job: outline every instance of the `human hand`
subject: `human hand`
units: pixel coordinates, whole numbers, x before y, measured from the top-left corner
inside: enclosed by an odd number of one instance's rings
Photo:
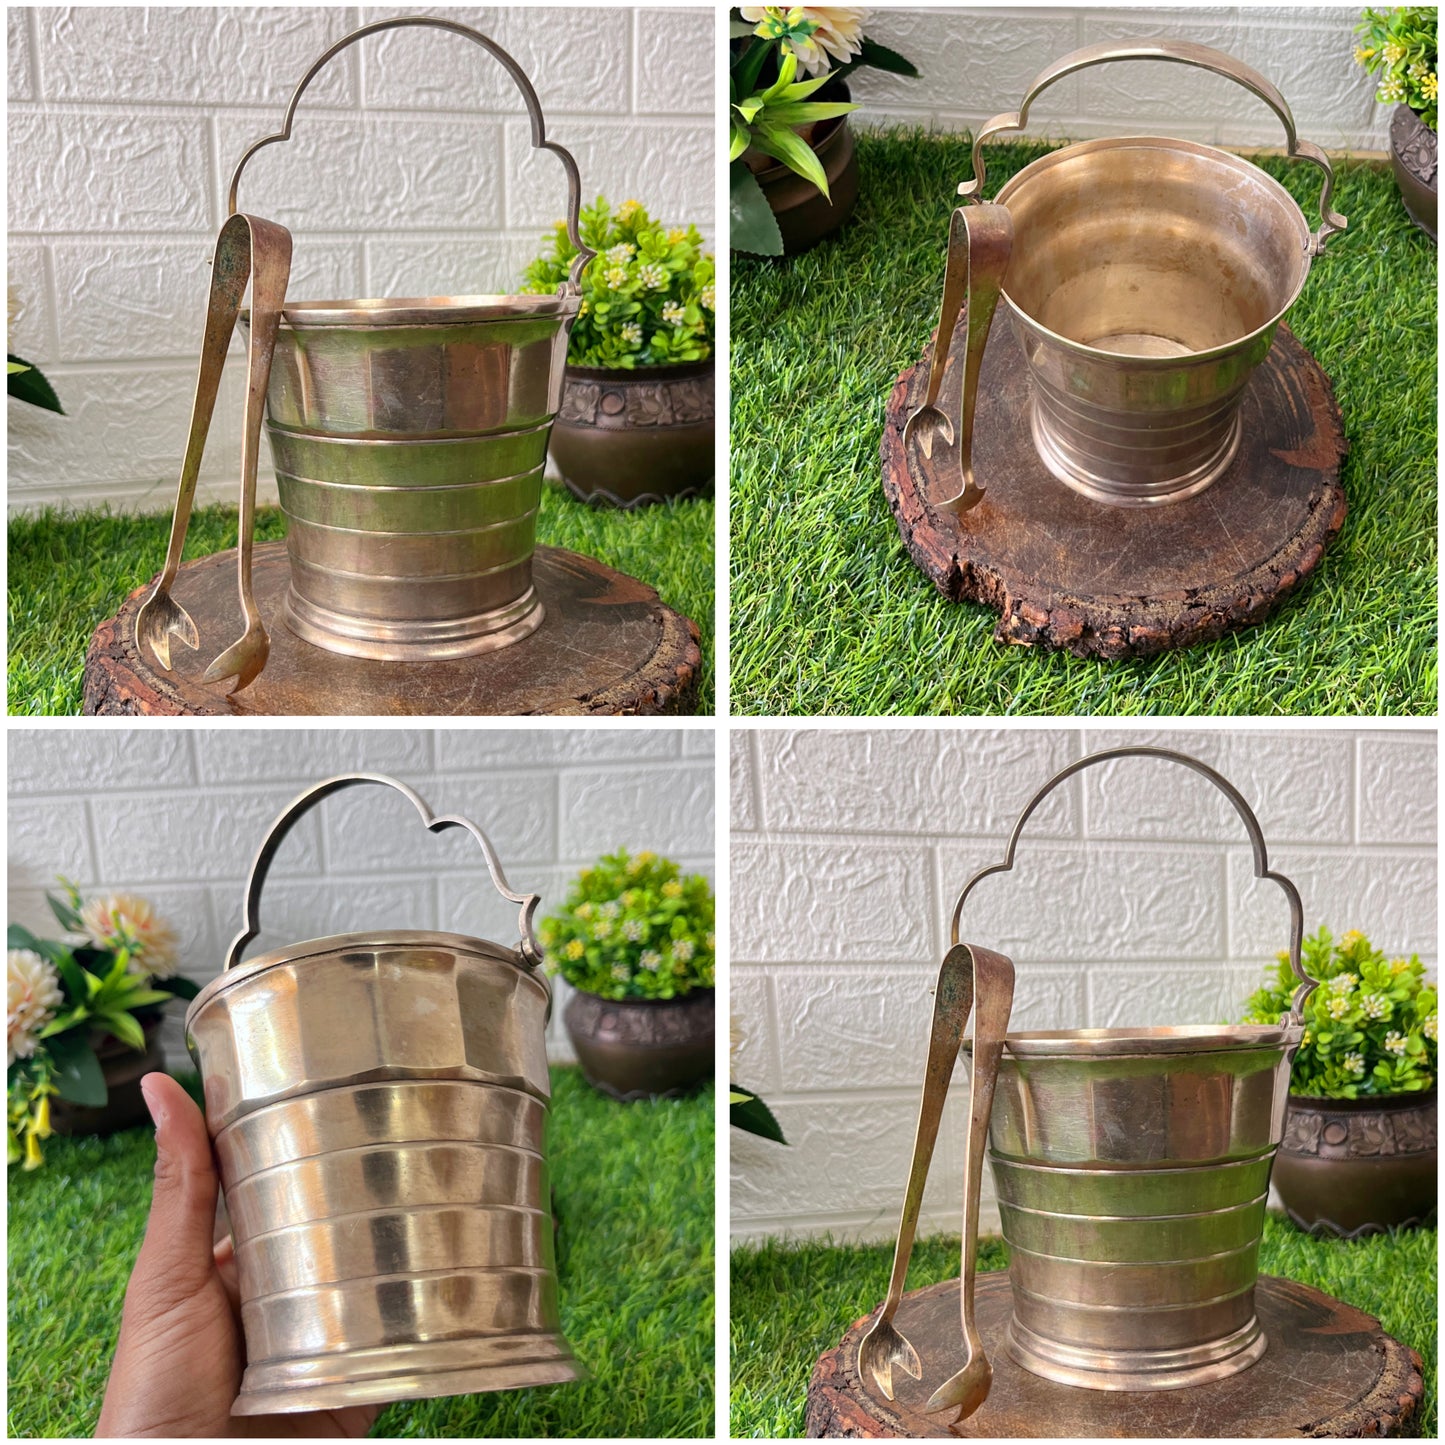
[[[181,1085],[166,1074],[152,1073],[140,1085],[156,1127],[157,1153],[153,1198],[144,1241],[127,1287],[120,1335],[96,1434],[107,1437],[364,1437],[379,1411],[378,1406],[236,1418],[229,1413],[239,1391],[245,1362],[237,1273],[230,1238],[212,1247],[219,1184],[203,1114]]]

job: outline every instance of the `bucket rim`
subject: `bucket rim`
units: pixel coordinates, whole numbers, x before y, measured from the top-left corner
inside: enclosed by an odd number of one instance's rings
[[[1141,1055],[1208,1053],[1271,1048],[1279,1049],[1297,1047],[1303,1035],[1303,1027],[1286,1025],[1186,1025],[1122,1028],[1022,1031],[1005,1036],[1006,1054],[1018,1058],[1075,1058]]]
[[[512,965],[521,976],[532,983],[550,1003],[550,990],[545,980],[523,964],[517,949],[478,937],[431,930],[376,930],[330,935],[287,945],[246,960],[209,981],[193,999],[185,1014],[185,1028],[189,1031],[193,1020],[203,1008],[228,989],[244,984],[272,968],[325,954],[375,948],[427,946],[461,952]]]
[[[395,327],[449,326],[491,321],[501,322],[552,318],[563,319],[576,315],[582,298],[548,294],[502,294],[391,298],[352,298],[286,302],[282,311],[281,329],[338,329],[371,330]],[[242,308],[241,319],[249,325],[250,308]]]
[[[1035,160],[1011,177],[999,190],[994,203],[1003,205],[1024,181],[1081,154],[1114,149],[1154,148],[1180,151],[1217,160],[1260,183],[1280,201],[1292,222],[1297,222],[1303,263],[1297,284],[1285,303],[1265,323],[1219,347],[1169,356],[1148,356],[1112,351],[1078,342],[1049,329],[1027,312],[1009,294],[1006,281],[999,294],[1017,320],[1042,337],[1076,355],[1095,361],[1112,362],[1143,370],[1164,370],[1194,363],[1216,360],[1246,348],[1278,327],[1302,293],[1314,260],[1310,247],[1312,235],[1300,204],[1277,180],[1248,159],[1220,148],[1180,138],[1146,135],[1102,137],[1065,146]]]

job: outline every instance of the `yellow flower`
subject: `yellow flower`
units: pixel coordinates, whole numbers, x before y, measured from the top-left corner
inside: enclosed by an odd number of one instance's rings
[[[25,1138],[25,1155],[22,1167],[26,1171],[32,1171],[38,1168],[45,1162],[35,1133],[27,1131]]]
[[[1404,59],[1407,53],[1406,47],[1395,41],[1387,41],[1381,49],[1381,54],[1387,64],[1393,65]]]
[[[616,210],[616,215],[619,222],[626,223],[635,217],[643,209],[640,203],[634,199],[629,198],[623,201]]]
[[[580,959],[586,950],[581,940],[573,939],[565,946],[564,953],[567,958],[574,961]]]
[[[1428,74],[1421,80],[1420,84],[1422,95],[1427,99],[1432,101],[1438,99],[1438,76],[1433,72]]]
[[[663,897],[673,899],[682,896],[684,889],[681,881],[673,879],[663,884],[661,891]]]

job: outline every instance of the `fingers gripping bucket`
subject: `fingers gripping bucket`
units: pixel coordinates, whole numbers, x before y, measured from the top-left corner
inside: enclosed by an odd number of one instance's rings
[[[1178,500],[1202,491],[1224,473],[1239,447],[1241,395],[1329,237],[1347,224],[1330,206],[1334,175],[1322,149],[1297,137],[1292,113],[1282,94],[1263,76],[1221,51],[1182,41],[1090,45],[1055,62],[1034,80],[1017,112],[996,117],[980,128],[973,146],[974,179],[957,188],[972,204],[960,209],[950,244],[948,269],[968,272],[968,326],[987,334],[995,295],[1001,295],[1029,368],[1031,440],[1042,463],[1059,481],[1097,501],[1130,507]],[[980,205],[986,174],[982,148],[999,132],[1024,130],[1032,102],[1060,79],[1098,63],[1153,58],[1202,68],[1235,81],[1271,106],[1284,128],[1287,153],[1322,169],[1321,224],[1314,233],[1290,193],[1255,164],[1210,146],[1160,137],[1122,137],[1070,145],[1031,163],[1005,184],[992,205]],[[948,500],[960,512],[979,500],[965,439],[959,495]],[[969,438],[977,371],[965,383],[963,434]],[[939,346],[945,357],[957,310],[946,301]],[[1011,233],[1012,244],[990,249],[988,233],[1001,228]]]
[[[1030,800],[1014,826],[1002,861],[981,870],[963,887],[952,916],[952,940],[957,946],[963,905],[982,879],[1012,869],[1022,828],[1048,795],[1077,772],[1102,762],[1144,757],[1182,765],[1204,776],[1224,793],[1249,832],[1256,877],[1275,882],[1285,894],[1290,910],[1289,958],[1300,985],[1279,1025],[1092,1029],[1008,1033],[998,1065],[989,1128],[989,1155],[1008,1252],[1013,1309],[1004,1344],[1013,1360],[1036,1375],[1073,1386],[1104,1390],[1171,1390],[1233,1375],[1255,1362],[1268,1347],[1253,1306],[1258,1257],[1270,1172],[1283,1130],[1292,1059],[1303,1035],[1301,1007],[1315,984],[1301,966],[1302,906],[1292,882],[1269,868],[1265,840],[1248,802],[1225,778],[1196,759],[1164,749],[1136,745],[1093,754],[1063,769]]]
[[[358,773],[329,779],[299,797],[281,814],[256,856],[248,886],[244,927],[231,946],[224,972],[197,996],[187,1013],[187,1041],[203,1079],[207,1123],[217,1156],[235,1244],[248,1364],[233,1414],[254,1415],[560,1383],[581,1377],[560,1330],[543,1132],[549,1094],[544,1032],[551,1001],[530,924],[538,896],[512,893],[486,837],[465,818],[433,816],[415,792],[391,778]],[[330,793],[361,784],[382,784],[403,793],[432,832],[461,827],[476,839],[498,892],[519,906],[521,942],[513,946],[434,931],[357,933],[313,940],[239,962],[259,928],[259,896],[276,849],[300,817]]]
[[[569,332],[581,304],[579,277],[594,253],[582,244],[578,228],[581,182],[571,153],[547,138],[536,91],[516,61],[487,37],[458,22],[415,17],[369,24],[336,44],[315,62],[293,93],[281,133],[260,140],[243,155],[230,182],[230,210],[235,213],[241,173],[258,149],[289,138],[297,103],[316,74],[332,57],[364,36],[399,27],[424,26],[448,31],[480,45],[501,63],[521,92],[530,120],[532,146],[558,156],[568,181],[568,234],[579,253],[557,295],[289,302],[283,310],[267,392],[267,427],[287,529],[291,578],[283,613],[290,630],[327,650],[378,659],[425,660],[476,654],[516,642],[538,628],[544,615],[531,581],[536,519],[551,426],[560,404]]]

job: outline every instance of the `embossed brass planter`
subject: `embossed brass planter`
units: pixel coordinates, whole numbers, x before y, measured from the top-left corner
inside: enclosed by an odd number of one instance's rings
[[[1239,399],[1328,238],[1347,224],[1330,206],[1334,173],[1322,149],[1298,138],[1289,104],[1267,79],[1228,55],[1198,44],[1162,40],[1092,45],[1061,58],[1036,77],[1017,112],[994,117],[978,131],[973,148],[974,179],[957,188],[972,204],[956,210],[951,228],[942,313],[926,401],[906,431],[929,457],[943,443],[950,493],[934,500],[961,513],[984,495],[972,474],[971,443],[977,372],[996,299],[1002,299],[1029,367],[1031,440],[1043,465],[1064,484],[1098,501],[1131,507],[1175,501],[1201,492],[1224,473],[1239,447]],[[1210,146],[1161,137],[1125,137],[1074,144],[1037,160],[1006,182],[993,204],[980,204],[985,181],[984,146],[998,132],[1024,130],[1032,103],[1054,83],[1092,65],[1135,58],[1170,61],[1212,71],[1238,83],[1269,105],[1284,127],[1287,154],[1310,161],[1324,172],[1320,226],[1312,232],[1298,204],[1278,182],[1246,160]],[[963,293],[967,293],[968,358],[956,447],[953,421],[933,407]]]
[[[1086,766],[1142,756],[1186,766],[1216,784],[1233,806],[1251,838],[1256,876],[1278,884],[1290,908],[1289,956],[1300,985],[1278,1026],[1187,1026],[1006,1033],[1002,1048],[974,1061],[974,1097],[989,1100],[988,1153],[1008,1247],[1014,1306],[1005,1348],[1025,1370],[1068,1385],[1101,1390],[1167,1390],[1220,1379],[1249,1367],[1268,1348],[1253,1306],[1258,1254],[1271,1168],[1283,1131],[1292,1059],[1303,1035],[1301,1007],[1315,984],[1301,966],[1302,906],[1292,882],[1271,870],[1258,820],[1241,794],[1214,770],[1187,755],[1149,746],[1126,746],[1085,757],[1061,771],[1030,800],[1013,827],[1002,862],[986,867],[965,884],[953,911],[951,948],[936,992],[933,1043],[890,1298],[896,1307],[957,1041],[975,1001],[981,1012],[1012,995],[1012,967],[1006,991],[987,997],[987,972],[971,980],[988,952],[959,942],[964,903],[983,878],[1012,869],[1022,828],[1051,792]],[[886,1305],[859,1358],[890,1399],[893,1366],[918,1374],[918,1356],[897,1332]],[[970,1331],[972,1242],[978,1226],[976,1184],[964,1216],[964,1331]],[[928,1408],[976,1409],[988,1391],[985,1366],[981,1393],[939,1388]],[[974,955],[974,965],[958,973],[959,953]],[[976,1338],[965,1346],[970,1362],[982,1352]]]
[[[1433,1089],[1425,1093],[1363,1097],[1351,1100],[1291,1096],[1283,1139],[1274,1172],[1274,1185],[1292,1222],[1309,1232],[1353,1238],[1423,1223],[1436,1213],[1438,1200],[1437,1095]]]
[[[353,774],[327,780],[298,797],[277,819],[251,867],[244,927],[231,946],[223,973],[199,994],[186,1014],[187,1041],[203,1078],[206,1110],[235,1241],[248,1364],[233,1414],[254,1415],[560,1383],[581,1374],[560,1332],[543,1130],[550,1090],[544,1036],[551,1000],[530,923],[538,896],[513,893],[484,834],[462,817],[435,817],[409,787],[381,775]],[[314,940],[239,961],[259,927],[259,898],[274,852],[301,816],[333,791],[365,784],[388,785],[409,799],[430,831],[461,827],[478,842],[497,890],[519,906],[520,942],[511,946],[435,931],[354,933]]]
[[[551,456],[566,486],[577,498],[598,505],[632,508],[712,490],[715,469],[714,361],[696,362],[629,370],[568,366],[561,410],[552,429]]]

